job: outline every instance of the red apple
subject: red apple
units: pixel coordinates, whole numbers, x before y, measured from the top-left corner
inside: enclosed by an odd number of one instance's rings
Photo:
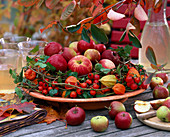
[[[103,44],[97,44],[96,46],[95,44],[95,49],[99,51],[101,53],[105,51],[106,50],[106,46]]]
[[[169,92],[167,88],[163,86],[160,85],[156,86],[153,90],[153,97],[156,99],[164,99],[168,97],[169,96]]]
[[[85,118],[86,117],[85,112],[82,108],[78,107],[74,107],[70,109],[69,109],[66,114],[65,116],[66,120],[69,125],[73,125],[73,126],[82,124],[84,122]]]
[[[94,49],[87,49],[84,54],[84,56],[88,58],[90,61],[94,63],[99,61],[100,59],[100,54],[98,50]]]
[[[77,46],[78,42],[79,41],[74,41],[76,42],[73,42],[69,44],[69,48],[71,48],[76,52],[78,52]]]
[[[155,77],[160,77],[163,81],[165,84],[168,80],[168,74],[164,73],[159,73],[155,75],[157,76]]]
[[[152,77],[150,84],[150,88],[153,90],[157,85],[163,85],[164,84],[162,79],[159,77]]]
[[[56,42],[51,42],[46,45],[48,46],[45,46],[44,50],[44,54],[48,56],[53,56],[51,55],[57,54],[62,50],[62,46],[60,44]]]
[[[163,103],[162,106],[165,106],[169,108],[170,110],[170,97],[167,97]]]
[[[131,114],[127,112],[120,112],[116,115],[115,119],[115,123],[116,127],[122,129],[126,129],[130,128],[131,125],[133,120]]]
[[[160,100],[156,100],[150,101],[150,103],[153,109],[157,110],[161,105],[162,107],[162,105],[165,100],[163,99],[158,99]]]
[[[57,69],[56,70],[56,71],[60,71],[59,70],[63,72],[65,72],[67,69],[67,62],[62,55],[58,54],[55,54],[53,55],[49,58],[48,59],[46,63],[48,62]]]
[[[111,69],[115,68],[115,64],[110,60],[108,59],[103,59],[98,62],[103,66],[101,67],[103,67],[107,69]]]
[[[91,126],[94,131],[99,132],[104,132],[108,127],[109,123],[108,119],[104,116],[96,116],[92,118],[91,121]]]
[[[86,57],[82,55],[79,55],[74,57],[68,62],[68,66],[71,71],[79,73],[77,74],[79,75],[85,75],[91,72],[92,70],[92,64],[90,60]]]
[[[67,62],[72,58],[78,54],[71,48],[65,47],[64,48],[62,55],[66,60]]]
[[[117,67],[120,63],[120,58],[118,54],[113,51],[109,49],[110,50],[105,50],[102,54],[102,59],[108,59],[111,60]]]
[[[122,103],[118,101],[114,101],[112,102],[111,103],[109,109],[109,115],[111,119],[114,119],[115,117],[119,112],[126,111],[126,109],[123,103]]]
[[[80,40],[77,45],[77,48],[80,53],[84,53],[87,49],[94,49],[94,43],[92,42],[95,42],[91,40],[90,43],[87,42],[83,40]]]

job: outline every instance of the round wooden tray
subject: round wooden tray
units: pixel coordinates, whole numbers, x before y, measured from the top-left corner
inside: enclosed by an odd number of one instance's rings
[[[121,101],[122,103],[126,101],[128,98],[129,97],[135,96],[145,91],[145,89],[140,89],[132,92],[128,92],[122,95],[116,95],[104,97],[95,98],[81,99],[75,99],[67,98],[57,97],[45,96],[42,94],[37,92],[31,91],[31,92],[27,89],[23,89],[26,93],[34,97],[39,99],[46,100],[48,103],[53,105],[54,106],[55,106],[56,102],[67,103],[71,106],[75,106],[76,105],[81,107],[87,110],[94,110],[101,109],[105,108],[106,105],[108,107],[112,101],[117,100],[117,101]]]
[[[162,122],[161,120],[156,117],[156,109],[155,111],[152,107],[149,112],[148,110],[148,112],[139,114],[140,113],[136,113],[137,118],[143,123],[149,126],[154,128],[163,130],[170,131],[170,123],[168,122]],[[143,119],[143,114],[148,115],[148,118],[147,116],[145,117],[147,118]]]

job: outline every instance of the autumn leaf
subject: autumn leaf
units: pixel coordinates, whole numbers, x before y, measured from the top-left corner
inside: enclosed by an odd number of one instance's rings
[[[91,0],[80,0],[80,6],[81,8],[86,7],[90,7],[91,5]]]
[[[34,111],[35,105],[35,104],[31,102],[26,102],[19,104],[15,104],[9,105],[2,107],[0,107],[0,116],[2,116],[5,112],[10,111],[14,112],[12,111],[16,110],[20,113],[27,112],[25,113],[30,113],[33,109]]]
[[[107,17],[111,20],[116,21],[121,19],[125,17],[125,15],[114,11],[111,9],[107,15]]]
[[[74,10],[76,6],[76,1],[74,0],[66,6],[63,10],[61,16],[60,20],[61,18],[61,20],[65,20],[71,15]]]
[[[13,93],[11,94],[6,94],[2,97],[0,98],[7,101],[10,101],[12,98],[13,100],[16,95],[17,94]]]
[[[46,6],[50,9],[53,9],[60,1],[61,0],[46,0],[45,2]]]
[[[50,28],[55,24],[57,24],[57,21],[54,21],[52,22],[47,26],[44,28],[40,29],[41,33],[46,30]]]
[[[153,8],[155,13],[157,13],[161,10],[162,4],[162,0],[156,0],[155,3],[154,7]]]
[[[19,0],[17,1],[19,5],[23,6],[28,7],[38,4],[38,2],[41,0]]]
[[[104,3],[104,0],[93,0],[93,3],[97,6]]]
[[[144,21],[148,20],[148,17],[143,8],[138,4],[139,5],[135,8],[134,13],[135,18],[139,20],[140,21]]]

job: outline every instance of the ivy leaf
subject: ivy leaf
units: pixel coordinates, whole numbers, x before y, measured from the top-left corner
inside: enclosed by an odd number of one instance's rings
[[[61,1],[59,0],[47,0],[45,1],[46,7],[49,7],[47,8],[52,9]]]
[[[80,29],[81,25],[82,24],[77,24],[79,25],[71,25],[66,27],[66,28],[69,32],[73,33]]]
[[[39,51],[39,45],[37,45],[30,51],[28,52],[33,53],[37,53],[35,52]]]
[[[100,71],[100,70],[102,67],[102,65],[98,63],[96,64],[95,65],[95,70]]]
[[[76,1],[74,0],[66,6],[63,10],[61,16],[60,20],[61,19],[62,20],[66,20],[71,14],[74,10],[76,6]]]
[[[102,67],[102,68],[99,70],[105,74],[108,74],[111,70],[112,69],[107,69]]]
[[[49,94],[52,98],[57,92],[58,94],[58,90],[56,89],[52,89],[49,91]]]
[[[56,71],[56,68],[53,66],[48,62],[46,64],[50,71],[51,70],[52,72]]]
[[[23,97],[22,90],[20,88],[16,87],[15,86],[15,91],[19,98],[22,98]]]
[[[126,30],[125,30],[121,37],[119,41],[122,42],[126,35]]]
[[[91,29],[92,37],[99,43],[103,43],[104,44],[108,43],[108,38],[102,29],[98,28],[96,25],[92,24],[91,25]]]
[[[69,76],[73,76],[77,78],[78,77],[78,73],[76,72],[71,72],[67,75]]]
[[[87,33],[88,33],[86,29],[84,28],[83,28],[81,36],[82,39],[87,42],[90,43],[90,39]]]
[[[35,66],[40,66],[42,68],[48,67],[46,66],[48,65],[40,62],[38,62],[33,65]]]
[[[128,36],[130,41],[132,42],[132,45],[138,48],[141,48],[142,46],[139,40],[136,36],[136,35],[133,34],[132,31],[129,30]]]
[[[156,57],[154,52],[152,48],[153,47],[148,46],[146,49],[146,55],[147,59],[152,63],[150,64],[157,65]]]

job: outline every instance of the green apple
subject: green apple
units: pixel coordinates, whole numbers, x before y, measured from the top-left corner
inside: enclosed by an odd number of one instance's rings
[[[159,77],[152,77],[150,84],[150,88],[153,89],[158,85],[163,85],[164,84],[162,79]]]
[[[104,116],[96,116],[92,118],[91,121],[91,126],[94,131],[99,132],[104,132],[108,127],[109,123],[108,119]]]
[[[69,44],[69,48],[71,48],[76,52],[78,52],[77,46],[78,42],[79,41],[74,41],[76,42],[73,42]]]
[[[160,106],[156,112],[156,115],[161,121],[166,122],[170,122],[170,112],[169,108],[165,106],[161,106],[161,108]]]

